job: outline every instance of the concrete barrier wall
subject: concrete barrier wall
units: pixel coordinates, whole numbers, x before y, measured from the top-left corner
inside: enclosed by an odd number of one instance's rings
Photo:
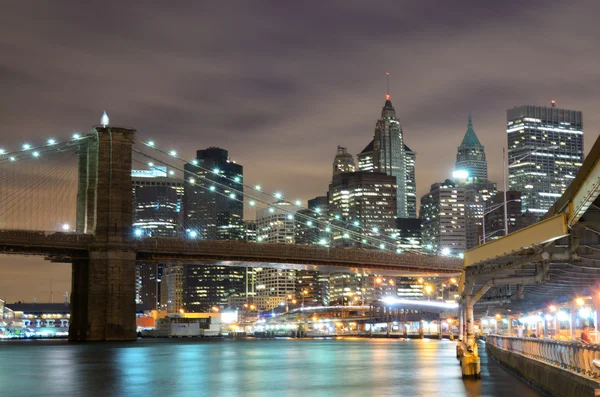
[[[486,344],[487,351],[498,361],[503,365],[513,370],[528,381],[537,387],[553,396],[560,397],[595,397],[600,396],[600,382],[591,379],[577,374],[573,372],[515,353],[501,349],[490,344]]]

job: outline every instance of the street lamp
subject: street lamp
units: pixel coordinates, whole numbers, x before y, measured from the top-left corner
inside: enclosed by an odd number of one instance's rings
[[[304,301],[305,297],[308,293],[308,291],[307,290],[303,290],[302,293],[302,308],[304,308]]]
[[[430,295],[432,291],[432,286],[430,285],[426,285],[424,289],[425,289],[425,291],[428,296],[428,300],[430,300]]]

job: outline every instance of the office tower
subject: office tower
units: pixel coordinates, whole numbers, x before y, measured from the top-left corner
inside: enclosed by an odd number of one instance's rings
[[[486,206],[489,207],[489,203],[487,203],[489,200],[497,195],[497,186],[495,182],[487,181],[481,181],[477,182],[473,182],[468,184],[468,186],[479,194],[484,203],[486,203]]]
[[[183,307],[186,312],[209,312],[213,306],[224,306],[228,304],[228,298],[231,296],[245,295],[246,287],[246,267],[221,266],[216,262],[209,264],[187,264],[183,270]]]
[[[248,240],[252,233],[248,231],[243,220],[243,166],[230,159],[227,150],[215,147],[210,147],[203,150],[198,150],[196,157],[192,162],[185,164],[184,224],[189,237],[212,240]],[[225,305],[229,296],[245,293],[246,285],[245,277],[247,272],[246,267],[222,266],[217,264],[187,265],[183,273],[185,310],[197,312],[208,310],[213,306]]]
[[[522,212],[530,212],[540,218],[563,193],[574,178],[584,159],[584,135],[582,113],[581,111],[556,108],[554,100],[551,107],[524,105],[507,110],[508,170],[509,190],[521,191]]]
[[[323,196],[318,196],[312,199],[308,200],[308,209],[310,209],[318,212],[325,215],[325,217],[328,213],[328,199],[327,195]]]
[[[309,209],[303,209],[296,212],[294,219],[295,223],[294,228],[294,240],[296,244],[307,245],[315,245],[321,243],[321,245],[325,245],[329,242],[324,231],[326,225],[324,221],[327,215],[319,213]]]
[[[372,300],[373,288],[373,282],[368,274],[329,273],[329,305],[341,305],[345,306],[354,305],[363,305]]]
[[[515,191],[507,191],[506,197],[507,201],[507,212],[509,233],[510,233],[531,225],[536,222],[536,217],[531,212],[522,212],[521,192]],[[488,207],[496,207],[497,209],[486,214],[485,219],[486,240],[490,240],[495,239],[504,235],[504,214],[503,209],[504,195],[502,190],[490,200]]]
[[[243,220],[243,167],[230,159],[228,155],[228,151],[220,148],[211,147],[204,150],[198,150],[196,159],[184,166],[185,170],[184,221],[186,231],[201,239],[218,240],[241,240],[245,239]]]
[[[136,266],[136,274],[138,282],[136,292],[137,292],[136,303],[142,306],[144,310],[155,310],[159,309],[160,299],[160,289],[161,277],[160,273],[163,265],[160,265],[156,263],[138,263]]]
[[[465,232],[466,239],[465,244],[467,250],[475,247],[479,245],[480,231],[482,227],[483,218],[484,214],[485,202],[482,195],[470,185],[466,185],[464,195],[465,199],[464,203],[465,215]]]
[[[182,214],[181,210],[184,190],[183,179],[168,177],[166,166],[154,166],[149,170],[132,170],[133,208],[133,226],[140,235],[154,237],[179,237],[182,227]]]
[[[456,160],[456,171],[466,171],[468,182],[479,182],[488,180],[487,173],[487,164],[484,147],[480,142],[473,128],[471,115],[469,114],[467,130],[461,143],[458,149]]]
[[[166,308],[168,313],[176,313],[183,309],[183,299],[184,277],[184,270],[182,264],[167,264],[164,268],[164,272],[163,276],[164,282],[164,293],[166,300]]]
[[[165,166],[153,166],[148,170],[132,170],[133,210],[133,225],[136,235],[154,237],[177,237],[182,235],[182,205],[184,188],[182,179],[169,177]],[[136,268],[136,303],[140,304],[145,310],[155,310],[160,307],[160,284],[159,268],[162,269],[162,265],[154,263],[137,263]]]
[[[421,247],[422,235],[420,218],[397,218],[395,221],[396,229],[396,233],[398,233],[397,244],[398,248],[405,250],[419,250]]]
[[[325,231],[328,225],[328,200],[327,196],[318,196],[308,201],[308,209],[304,209],[297,211],[294,217],[295,222],[294,231],[296,244],[302,244],[311,245],[316,244],[325,245],[329,244],[331,234]]]
[[[459,186],[451,180],[447,180],[444,182],[432,184],[429,192],[421,197],[421,205],[420,214],[422,226],[422,242],[426,249],[430,249],[445,254],[454,254],[464,252],[466,248],[467,244],[465,209],[466,193],[467,189],[463,186]]]
[[[334,176],[329,188],[329,200],[330,218],[333,222],[337,221],[342,222],[346,228],[353,228],[356,224],[356,229],[364,235],[380,236],[387,231],[393,230],[395,226],[396,200],[396,178],[379,172],[354,172],[352,173],[345,173]],[[333,229],[333,238],[336,245],[345,245],[347,238],[340,232]]]
[[[295,291],[296,291],[295,299],[299,305],[310,306],[319,306],[328,305],[329,301],[329,275],[316,271],[302,270],[298,270],[295,277],[296,283]]]
[[[294,215],[298,207],[282,200],[271,204],[268,208],[262,208],[257,211],[257,241],[269,243],[294,243],[294,224],[295,226]]]
[[[256,276],[256,296],[252,299],[261,310],[269,310],[281,305],[285,306],[286,303],[291,304],[291,300],[295,299],[296,293],[296,271],[294,270],[271,268],[255,268]]]
[[[422,299],[424,295],[423,289],[424,285],[423,283],[419,283],[417,278],[413,277],[396,277],[396,293],[399,299]]]
[[[333,166],[333,175],[337,175],[337,174],[345,172],[353,172],[356,170],[354,160],[351,154],[348,153],[346,148],[338,145],[337,149],[337,153],[334,159]]]
[[[245,241],[252,242],[253,242],[257,241],[257,224],[255,220],[244,220],[245,237]]]
[[[358,171],[371,172],[374,170],[373,149],[374,151],[374,140],[371,140],[369,144],[364,148],[362,152],[357,155],[358,165]]]
[[[386,101],[381,113],[381,117],[376,123],[374,138],[373,157],[374,171],[382,172],[390,176],[396,177],[397,198],[396,205],[396,217],[408,218],[406,196],[406,164],[403,137],[402,129],[400,123],[396,118],[395,110],[389,98],[389,93],[386,97]]]
[[[257,241],[261,243],[269,243],[292,244],[294,243],[295,214],[298,207],[285,201],[279,201],[271,204],[268,208],[262,208],[257,211]],[[287,301],[289,295],[295,296],[295,271],[291,270],[268,268],[255,268],[256,276],[256,296],[255,300],[256,305],[262,309],[271,309]]]
[[[416,152],[412,151],[407,145],[404,145],[404,154],[406,189],[405,188],[406,202],[406,213],[408,218],[417,218],[416,184],[415,166],[416,164]],[[357,155],[358,161],[358,171],[370,172],[374,171],[374,139]]]
[[[405,168],[406,188],[405,192],[406,198],[406,214],[407,218],[411,218],[416,219],[417,217],[416,182],[415,166],[416,164],[416,152],[412,151],[407,145],[404,145],[405,159]]]

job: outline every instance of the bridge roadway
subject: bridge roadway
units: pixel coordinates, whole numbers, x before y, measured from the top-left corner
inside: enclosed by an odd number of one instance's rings
[[[462,259],[406,252],[399,254],[385,251],[354,248],[333,248],[287,244],[252,243],[243,241],[225,241],[170,238],[142,238],[131,240],[128,244],[137,254],[137,262],[146,262],[157,261],[164,263],[172,261],[184,262],[222,261],[224,265],[241,266],[261,266],[268,267],[287,266],[315,270],[367,270],[389,275],[459,275],[462,268]],[[74,260],[87,258],[90,246],[94,241],[94,236],[90,234],[17,230],[0,230],[0,251],[8,254],[43,255],[51,261],[70,263]]]

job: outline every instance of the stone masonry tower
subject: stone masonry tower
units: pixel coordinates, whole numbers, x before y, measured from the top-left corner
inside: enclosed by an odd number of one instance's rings
[[[102,341],[135,340],[135,267],[136,253],[132,241],[132,207],[131,178],[132,148],[135,130],[123,128],[103,126],[94,128],[95,137],[88,139],[81,145],[79,155],[79,176],[77,202],[76,232],[94,234],[94,242],[88,247],[88,257],[79,259],[73,261],[72,280],[71,323],[69,331],[69,341]]]

